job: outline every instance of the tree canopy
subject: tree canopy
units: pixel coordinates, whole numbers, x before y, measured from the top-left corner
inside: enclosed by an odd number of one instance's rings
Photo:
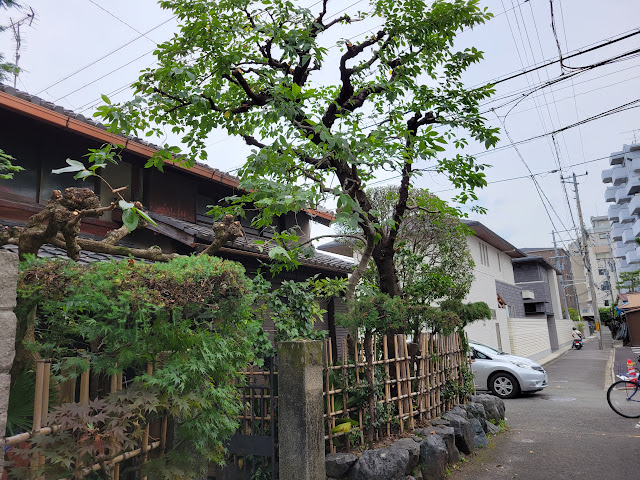
[[[484,166],[462,150],[472,141],[491,147],[497,142],[497,130],[486,125],[477,105],[494,92],[490,85],[466,89],[461,76],[469,66],[483,59],[477,48],[455,49],[454,44],[456,33],[487,21],[492,15],[479,7],[477,0],[396,1],[374,0],[353,15],[337,9],[343,5],[326,0],[314,4],[315,11],[286,0],[222,0],[214,3],[202,0],[160,1],[161,7],[174,11],[180,22],[180,31],[156,49],[158,66],[143,71],[134,86],[137,92],[135,99],[115,106],[108,102],[98,110],[112,131],[138,135],[160,135],[167,126],[180,137],[185,151],[168,145],[147,162],[160,168],[169,157],[188,166],[207,159],[205,140],[218,127],[255,148],[240,171],[243,192],[221,206],[240,215],[247,204],[262,209],[252,220],[256,226],[270,225],[274,216],[335,201],[337,220],[356,227],[365,246],[362,264],[372,258],[380,275],[380,290],[392,296],[399,295],[399,281],[395,268],[398,230],[407,212],[424,206],[408,202],[411,187],[426,168],[445,174],[459,191],[456,199],[462,202],[475,199],[475,189],[485,185]],[[382,173],[399,176],[400,184],[390,217],[384,219],[374,207],[366,188]],[[281,257],[295,263],[295,231],[280,232]],[[458,153],[441,157],[445,144],[456,146]],[[357,283],[358,275],[353,275],[350,282]],[[212,213],[224,214],[220,207]]]

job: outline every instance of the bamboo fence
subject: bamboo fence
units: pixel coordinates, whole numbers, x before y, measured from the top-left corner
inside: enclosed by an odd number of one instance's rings
[[[50,381],[51,377],[51,360],[39,360],[36,364],[36,371],[34,405],[33,422],[32,430],[6,438],[4,443],[9,446],[19,445],[38,435],[54,435],[62,429],[58,426],[43,427],[48,414],[51,397]],[[140,456],[142,464],[146,462],[150,451],[155,450],[158,455],[163,455],[166,445],[168,416],[164,414],[161,418],[145,426],[142,442],[138,447],[128,450],[122,449],[117,456],[109,459],[105,463],[114,468],[110,477],[114,480],[120,480],[120,465],[123,461]],[[58,391],[58,404],[70,403],[89,404],[90,394],[91,369],[87,368],[79,377],[79,386],[77,378],[71,378],[60,384]],[[119,372],[110,377],[109,393],[114,393],[123,389],[123,374]],[[44,455],[37,453],[28,458],[29,468],[32,472],[44,465],[45,459]],[[100,462],[83,468],[82,475],[86,476],[101,469]],[[150,376],[153,372],[153,364],[147,364],[147,372]],[[38,480],[45,480],[45,476],[37,476]],[[37,478],[33,472],[30,478]],[[152,436],[149,432],[153,432],[157,437]],[[146,476],[141,480],[147,480]]]
[[[448,336],[422,333],[417,346],[412,344],[411,353],[405,335],[385,336],[374,339],[374,368],[376,372],[375,382],[382,394],[377,396],[378,406],[386,409],[387,414],[382,427],[377,429],[377,438],[414,429],[415,423],[436,418],[455,404],[466,400],[456,396],[448,399],[441,395],[448,380],[457,385],[461,382],[463,364],[468,366],[468,360],[463,349],[460,336],[457,332]],[[368,421],[368,389],[365,379],[367,364],[365,357],[362,338],[348,347],[346,341],[342,343],[342,351],[337,360],[332,357],[332,339],[324,339],[324,363],[325,439],[329,451],[334,453],[339,445],[349,451],[353,442],[364,446],[364,426]],[[333,430],[344,419],[356,420],[348,431]]]

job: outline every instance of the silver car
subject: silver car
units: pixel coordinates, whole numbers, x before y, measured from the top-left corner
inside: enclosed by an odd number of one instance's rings
[[[537,363],[527,358],[507,354],[482,344],[469,342],[470,352],[472,356],[472,368],[476,390],[489,390],[495,395],[504,399],[514,398],[522,392],[536,392],[548,386],[548,377],[544,368]]]

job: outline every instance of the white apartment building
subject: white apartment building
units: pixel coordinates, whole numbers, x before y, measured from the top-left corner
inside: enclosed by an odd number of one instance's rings
[[[610,184],[605,191],[605,201],[610,203],[607,216],[610,223],[611,239],[613,243],[613,254],[617,261],[617,273],[628,272],[640,269],[640,247],[635,240],[640,237],[640,142],[629,145],[624,145],[622,151],[611,153],[610,158],[610,168],[602,170],[602,181],[606,184]]]

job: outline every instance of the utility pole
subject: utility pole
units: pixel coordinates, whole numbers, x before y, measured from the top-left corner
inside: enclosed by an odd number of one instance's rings
[[[552,231],[552,235],[554,248],[555,263],[557,268],[561,269],[562,273],[560,277],[560,283],[562,295],[563,306],[565,318],[570,319],[567,300],[566,295],[565,287],[564,286],[565,282],[564,278],[565,270],[564,260],[561,266],[559,263],[559,259],[556,240],[554,231]]]
[[[600,321],[600,317],[597,302],[596,291],[595,287],[588,248],[586,231],[583,219],[576,175],[573,173],[573,183],[576,196],[577,207],[578,215],[580,223],[582,243],[584,251],[582,252],[584,256],[584,264],[588,278],[589,288],[590,288],[592,308],[597,329],[599,333],[599,349],[603,351],[603,346],[602,331]]]

